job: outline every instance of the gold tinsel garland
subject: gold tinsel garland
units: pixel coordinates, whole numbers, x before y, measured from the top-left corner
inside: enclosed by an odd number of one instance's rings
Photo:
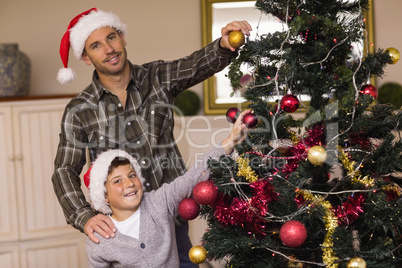
[[[345,168],[348,172],[348,175],[352,177],[351,178],[352,182],[358,182],[363,184],[367,187],[376,185],[374,179],[367,176],[362,177],[362,176],[359,170],[355,168],[356,162],[352,161],[350,161],[348,154],[339,146],[338,145],[339,157],[339,158]]]
[[[240,157],[236,159],[236,161],[238,165],[238,169],[237,176],[241,176],[247,178],[245,179],[251,183],[254,182],[258,180],[258,177],[249,165],[250,160],[248,158],[244,158]]]
[[[310,192],[305,190],[299,190],[298,193],[302,195],[305,200],[310,202],[312,206],[321,206],[325,211],[324,221],[327,232],[322,245],[323,257],[323,261],[327,266],[329,268],[335,268],[339,265],[334,261],[338,260],[333,249],[333,239],[332,237],[335,231],[338,226],[338,219],[335,215],[333,211],[332,206],[329,201],[326,201],[322,196],[318,195],[314,195]]]

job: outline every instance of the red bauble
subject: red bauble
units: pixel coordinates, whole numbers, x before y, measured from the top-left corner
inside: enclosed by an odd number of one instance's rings
[[[217,190],[214,184],[210,182],[206,181],[201,181],[203,182],[199,182],[194,188],[193,191],[193,198],[198,204],[203,205],[209,205],[214,202],[217,196]]]
[[[307,237],[307,232],[305,227],[302,223],[298,221],[293,220],[286,223],[281,227],[280,232],[280,238],[284,245],[285,245],[289,247],[294,248],[301,246],[305,241]]]
[[[376,99],[378,95],[378,91],[377,91],[376,87],[370,84],[367,84],[363,86],[360,91],[361,94],[366,94],[370,95],[375,99]]]
[[[250,112],[250,113],[245,114],[243,118],[243,122],[248,128],[252,128],[252,127],[256,126],[256,125],[258,122],[258,118],[254,114]]]
[[[226,116],[227,120],[231,123],[235,123],[236,120],[238,116],[241,112],[241,110],[240,109],[236,107],[232,107],[227,110]]]
[[[246,74],[244,75],[240,78],[239,83],[242,87],[246,87],[253,81],[253,77],[249,74]]]
[[[184,198],[180,203],[178,208],[178,212],[181,217],[186,220],[192,220],[196,218],[199,214],[200,210],[200,208],[199,204],[196,203],[194,199],[190,198]]]
[[[297,110],[299,106],[299,101],[297,97],[291,94],[286,94],[282,99],[280,105],[281,103],[281,109],[285,111],[286,112],[291,113]]]

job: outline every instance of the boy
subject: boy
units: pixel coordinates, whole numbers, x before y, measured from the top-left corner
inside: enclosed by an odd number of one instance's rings
[[[245,127],[242,120],[245,113],[250,111],[244,111],[237,119],[229,136],[222,142],[222,146],[213,149],[204,155],[201,162],[196,163],[190,170],[170,183],[164,185],[155,191],[144,193],[142,184],[146,181],[141,174],[141,170],[136,160],[123,150],[110,150],[101,154],[93,164],[90,171],[89,193],[92,209],[108,215],[114,222],[118,230],[114,239],[105,239],[96,233],[100,241],[99,245],[88,239],[86,249],[91,267],[165,267],[170,268],[179,267],[179,261],[175,239],[175,219],[180,201],[190,196],[194,187],[198,182],[207,180],[209,176],[207,168],[207,159],[217,159],[223,154],[230,155],[233,151],[235,146],[244,141],[246,136]]]

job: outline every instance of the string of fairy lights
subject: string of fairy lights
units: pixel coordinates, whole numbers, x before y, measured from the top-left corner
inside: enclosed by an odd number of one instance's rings
[[[307,213],[312,206],[319,206],[325,209],[325,213],[324,220],[327,233],[321,246],[323,254],[323,263],[295,259],[266,245],[261,245],[261,247],[288,260],[289,264],[294,263],[295,267],[299,263],[311,264],[333,268],[338,267],[338,263],[346,260],[339,260],[333,250],[333,245],[332,236],[335,230],[338,226],[338,219],[331,204],[326,198],[331,195],[366,193],[380,190],[382,189],[366,189],[356,190],[334,191],[335,187],[329,191],[310,191],[299,189],[297,185],[293,185],[294,189],[306,202],[295,212],[290,215],[278,216],[268,213],[262,218],[268,222],[286,222],[300,214]],[[340,148],[336,153],[341,163],[347,168],[347,175],[339,179],[341,181],[350,180],[362,183],[368,187],[374,185],[373,180],[367,176],[361,176],[359,170],[366,157],[363,157],[362,162],[357,164],[349,160],[347,152],[358,151],[369,155],[373,152],[358,149]],[[349,114],[351,119],[347,129],[331,138],[328,143],[338,139],[342,135],[344,135],[352,129],[354,122],[357,104],[361,93],[361,89],[356,82],[356,75],[361,68],[363,51],[359,46],[358,51],[358,64],[352,75],[352,81],[355,92],[355,103]],[[271,155],[277,150],[286,146],[292,146],[285,142],[281,142],[278,137],[275,127],[272,128],[274,139],[270,144],[273,149],[265,155],[256,151],[247,152],[246,154],[253,154],[265,159],[273,159],[288,160],[306,158],[306,152],[302,155],[287,156],[281,157]],[[238,175],[246,178],[249,184],[259,179],[249,165],[245,158],[237,157],[236,160],[239,168]],[[281,85],[279,83],[279,70],[287,63],[280,60],[277,64],[277,71],[273,79],[264,84],[252,85],[247,86],[249,90],[257,87],[266,86],[275,83],[275,93],[278,98],[281,96]],[[346,42],[349,38],[345,38],[333,46],[322,60],[311,62],[301,63],[302,66],[306,66],[318,64],[322,66],[325,61],[329,58],[337,46],[339,46]],[[287,33],[277,53],[285,53],[284,48],[285,44],[291,40],[291,32],[288,25],[289,11],[289,5],[287,5],[286,19],[282,22],[286,24]],[[249,199],[239,186],[245,183],[235,181],[233,173],[231,182],[221,185],[233,185],[240,197],[245,201]],[[361,258],[357,257],[349,260],[348,267],[365,267],[365,262]],[[271,179],[279,179],[289,183],[286,179],[277,173],[266,175]],[[363,27],[365,20],[361,6],[359,4],[359,21]],[[280,109],[276,109],[272,117],[272,126],[276,125],[277,116],[280,114]],[[302,1],[297,7],[298,11],[304,3]],[[285,88],[287,94],[291,94],[291,90]],[[370,73],[368,73],[367,81],[370,81]],[[351,266],[356,263],[363,266]],[[304,129],[302,129],[302,137],[304,134]],[[367,43],[364,47],[368,50]],[[229,172],[232,172],[229,166],[228,168]],[[302,101],[300,104],[306,106]],[[367,42],[365,38],[361,38]]]

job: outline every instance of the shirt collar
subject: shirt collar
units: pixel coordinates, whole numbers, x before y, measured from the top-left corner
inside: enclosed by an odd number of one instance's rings
[[[93,95],[90,101],[95,103],[95,104],[99,102],[103,95],[108,92],[103,86],[100,81],[97,73],[95,69],[93,72],[92,82],[93,94]],[[134,83],[135,81],[133,73],[133,66],[129,60],[128,62],[130,67],[130,71],[131,79],[129,83]],[[128,89],[130,88],[129,86]]]

